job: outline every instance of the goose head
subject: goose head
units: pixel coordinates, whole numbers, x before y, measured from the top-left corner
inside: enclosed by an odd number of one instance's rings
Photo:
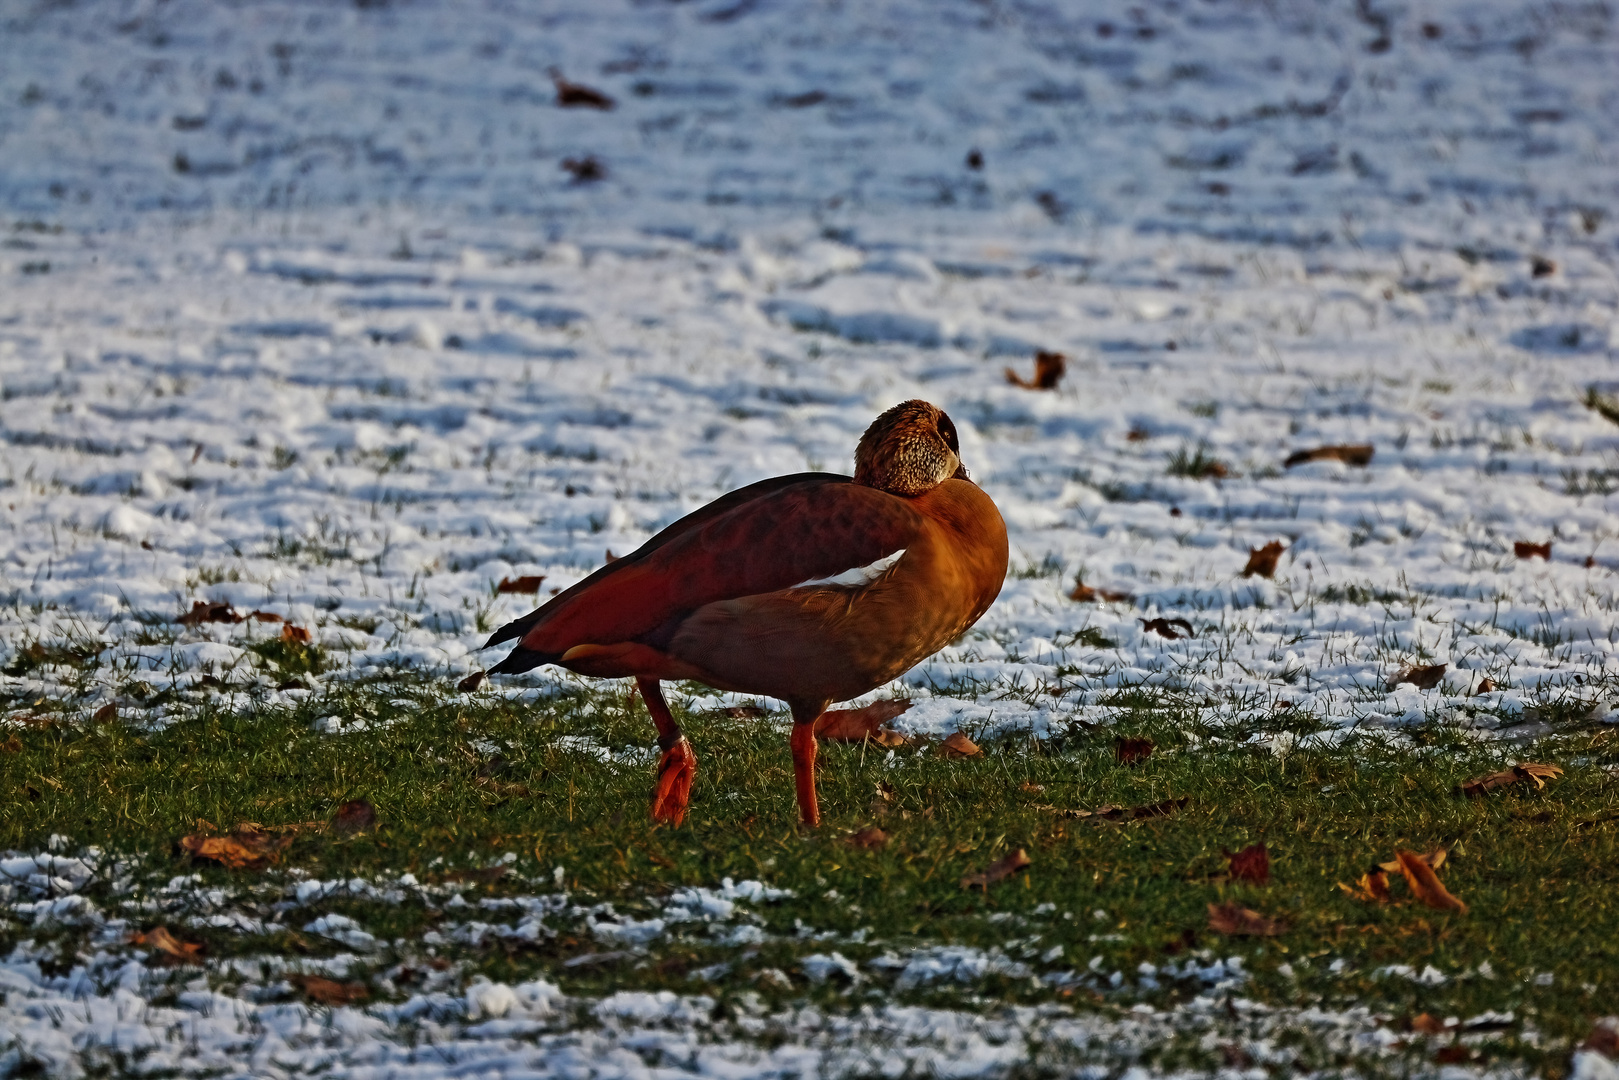
[[[856,450],[854,482],[901,496],[915,496],[930,490],[948,479],[970,479],[959,457],[959,441],[955,425],[944,412],[929,402],[913,399],[894,406],[875,419],[863,435]]]

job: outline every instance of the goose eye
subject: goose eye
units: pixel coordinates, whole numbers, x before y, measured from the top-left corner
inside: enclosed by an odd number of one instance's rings
[[[941,414],[937,423],[937,430],[951,451],[959,456],[959,442],[956,429],[952,421],[946,416]]]

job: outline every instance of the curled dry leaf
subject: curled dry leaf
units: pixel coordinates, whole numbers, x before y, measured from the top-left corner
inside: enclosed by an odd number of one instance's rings
[[[1480,681],[1475,690],[1475,694],[1482,694],[1494,692],[1497,688],[1495,682],[1491,679],[1487,677]]]
[[[891,839],[890,835],[875,825],[865,827],[848,836],[845,841],[852,846],[864,850],[877,850],[887,845]]]
[[[1155,751],[1155,743],[1149,737],[1123,736],[1115,739],[1115,752],[1117,763],[1125,765],[1132,765],[1145,760]]]
[[[815,723],[815,736],[820,739],[843,742],[862,742],[868,738],[882,746],[903,746],[907,741],[904,736],[891,730],[883,729],[882,725],[908,710],[912,703],[907,700],[885,700],[854,709],[828,710]]]
[[[1249,557],[1241,575],[1247,577],[1257,575],[1267,578],[1273,577],[1280,555],[1286,550],[1280,541],[1272,541],[1262,547],[1249,550]]]
[[[1195,633],[1189,621],[1183,618],[1168,619],[1160,617],[1152,619],[1140,619],[1144,632],[1150,631],[1171,640],[1178,640],[1182,638],[1195,637]]]
[[[1076,579],[1075,588],[1068,594],[1070,599],[1079,602],[1095,602],[1099,600],[1110,602],[1127,602],[1133,600],[1133,595],[1127,592],[1093,588],[1085,585],[1081,579]]]
[[[950,734],[941,745],[939,751],[941,756],[952,759],[970,758],[982,755],[981,749],[960,731]]]
[[[1518,559],[1528,559],[1536,557],[1549,561],[1553,543],[1549,541],[1541,544],[1517,540],[1514,544],[1514,553]]]
[[[1467,913],[1467,904],[1447,891],[1427,861],[1412,851],[1397,850],[1396,855],[1400,868],[1417,899],[1430,908],[1437,910],[1452,910],[1462,913]]]
[[[291,836],[277,836],[243,825],[227,836],[187,835],[180,840],[180,847],[195,859],[213,861],[232,869],[260,870],[277,861],[281,852],[292,843]]]
[[[1351,444],[1326,446],[1293,452],[1284,462],[1284,467],[1289,468],[1309,462],[1324,460],[1336,460],[1355,467],[1363,467],[1368,466],[1374,455],[1374,446],[1370,444]]]
[[[1235,853],[1223,852],[1228,859],[1230,879],[1237,881],[1245,881],[1261,885],[1268,884],[1270,875],[1270,864],[1267,845],[1262,841],[1244,848]]]
[[[1354,887],[1341,882],[1337,883],[1337,887],[1352,898],[1363,902],[1392,903],[1392,898],[1388,891],[1387,878],[1386,873],[1380,868],[1374,868],[1364,873]]]
[[[1512,768],[1467,781],[1460,786],[1459,790],[1464,796],[1477,798],[1497,788],[1519,783],[1533,783],[1537,790],[1544,788],[1546,780],[1559,778],[1564,771],[1556,765],[1529,763],[1519,763]]]
[[[345,983],[315,975],[294,975],[288,977],[288,982],[302,991],[307,998],[319,1004],[330,1006],[341,1006],[366,1000],[369,996],[369,991],[365,984],[356,981]]]
[[[1036,390],[1051,390],[1056,388],[1066,371],[1066,358],[1064,354],[1040,350],[1036,353],[1034,376],[1032,380],[1026,380],[1009,367],[1004,370],[1008,383],[1027,389]]]
[[[513,578],[503,577],[497,585],[497,592],[504,594],[537,594],[545,579],[545,575],[530,575]]]
[[[91,719],[96,723],[108,723],[116,721],[118,716],[116,703],[109,703],[96,710]]]
[[[153,950],[163,962],[174,964],[202,964],[203,944],[178,939],[163,925],[148,931],[134,933],[129,940],[130,944]]]
[[[558,106],[566,108],[581,107],[594,108],[606,111],[615,108],[615,102],[610,96],[591,87],[566,80],[559,69],[552,67],[547,71],[556,88]]]
[[[982,871],[964,876],[961,880],[961,887],[987,889],[989,885],[996,883],[1029,866],[1032,861],[1024,849],[1020,848],[991,864]]]
[[[488,679],[487,673],[483,671],[476,671],[457,682],[457,691],[467,693],[474,692],[482,686]]]
[[[1286,932],[1288,927],[1285,922],[1267,917],[1250,909],[1243,908],[1233,903],[1220,905],[1209,903],[1208,908],[1208,925],[1211,930],[1229,936],[1278,936]]]
[[[1419,689],[1431,689],[1438,685],[1448,667],[1448,663],[1423,666],[1411,666],[1404,669],[1389,682],[1388,689],[1392,690],[1403,684],[1408,683]]]
[[[332,822],[332,830],[341,835],[349,835],[374,830],[377,824],[377,817],[374,807],[366,799],[357,799],[346,802],[339,807]]]
[[[184,625],[195,626],[204,623],[239,623],[244,618],[233,610],[228,602],[216,602],[194,601],[190,611],[178,617],[176,621]]]
[[[738,706],[726,707],[719,710],[720,714],[732,719],[763,719],[767,714],[767,710],[761,707],[748,705],[750,706]],[[820,734],[818,726],[816,735]]]
[[[1444,865],[1448,857],[1445,849],[1437,848],[1432,851],[1415,856],[1430,868],[1436,871]],[[1401,871],[1401,864],[1397,858],[1386,862],[1379,863],[1377,868],[1387,873],[1397,873]]]
[[[289,644],[309,644],[312,640],[310,630],[288,623],[283,626],[280,637],[285,642]]]

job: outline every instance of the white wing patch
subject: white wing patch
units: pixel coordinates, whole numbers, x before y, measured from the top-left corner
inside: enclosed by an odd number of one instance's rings
[[[816,587],[861,587],[874,582],[898,562],[907,550],[902,548],[867,565],[849,569],[835,575],[807,580],[790,587],[796,589]]]

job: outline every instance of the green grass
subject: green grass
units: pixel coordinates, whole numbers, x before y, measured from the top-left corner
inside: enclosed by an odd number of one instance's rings
[[[120,723],[24,727],[0,759],[0,848],[41,851],[55,833],[126,856],[138,888],[119,900],[101,882],[86,893],[102,903],[135,903],[175,875],[198,870],[174,846],[199,824],[304,825],[278,867],[262,874],[201,867],[203,879],[250,892],[295,870],[317,878],[383,878],[409,871],[430,882],[516,854],[511,877],[467,884],[471,897],[548,891],[558,866],[569,889],[644,918],[671,888],[753,877],[798,894],[763,911],[771,939],[751,952],[713,943],[665,943],[635,972],[564,963],[600,947],[578,926],[533,947],[464,949],[458,960],[498,980],[545,975],[575,994],[632,986],[839,1000],[846,989],[833,984],[762,985],[757,975],[833,946],[795,937],[795,924],[846,935],[868,927],[865,944],[842,938],[834,947],[862,962],[888,949],[943,943],[1002,949],[1044,971],[1084,967],[1099,955],[1103,974],[1204,955],[1244,957],[1253,976],[1242,995],[1277,1005],[1368,1006],[1393,1018],[1514,1012],[1486,1053],[1554,1069],[1619,993],[1619,787],[1602,767],[1619,759],[1619,740],[1576,727],[1504,757],[1439,724],[1419,731],[1421,750],[1393,749],[1377,736],[1277,756],[1209,726],[1185,699],[1142,690],[1118,695],[1123,715],[1114,729],[1070,728],[1043,744],[1015,734],[987,741],[983,758],[947,761],[930,748],[824,747],[820,787],[826,822],[818,832],[797,827],[786,738],[780,724],[696,714],[683,717],[701,762],[689,820],[680,829],[649,824],[650,764],[602,761],[557,739],[582,735],[617,751],[651,745],[650,721],[617,687],[525,706],[486,694],[474,705],[450,704],[448,683],[353,685],[293,708],[226,711],[208,703],[164,731],[142,734]],[[1441,878],[1472,907],[1467,915],[1355,902],[1335,888],[1399,849],[1441,847],[1452,852]],[[995,978],[972,986],[918,988],[905,996],[926,1001],[1065,1001],[1112,1009],[1107,989],[1058,992],[1021,979]],[[445,917],[441,908],[349,898],[330,900],[293,920],[338,910],[385,938],[419,937]],[[1540,792],[1516,787],[1473,801],[1454,794],[1459,782],[1518,759],[1557,762],[1568,774]],[[213,955],[322,955],[339,949],[288,928],[261,935],[199,930]],[[1279,939],[1228,939],[1207,930],[1207,904],[1230,900],[1291,924]],[[1261,840],[1272,853],[1270,885],[1226,885],[1223,853]],[[350,839],[307,827],[356,797],[375,804],[380,828]],[[1172,815],[1119,825],[1050,810],[1146,805],[1173,797],[1191,801]],[[1022,846],[1033,867],[984,893],[961,888],[961,877]],[[1495,974],[1429,986],[1378,972],[1387,965],[1433,966],[1451,977],[1487,961]],[[1113,740],[1123,734],[1151,737],[1159,749],[1134,767],[1117,763]],[[882,851],[857,850],[843,838],[875,820],[893,837]],[[356,735],[316,735],[313,720],[332,715],[370,725]],[[1127,997],[1170,1006],[1191,992],[1171,985]],[[0,919],[0,951],[40,932]],[[62,927],[48,933],[71,958],[84,931]],[[732,972],[694,985],[689,973],[723,959]],[[887,815],[871,816],[881,784],[892,788]]]

